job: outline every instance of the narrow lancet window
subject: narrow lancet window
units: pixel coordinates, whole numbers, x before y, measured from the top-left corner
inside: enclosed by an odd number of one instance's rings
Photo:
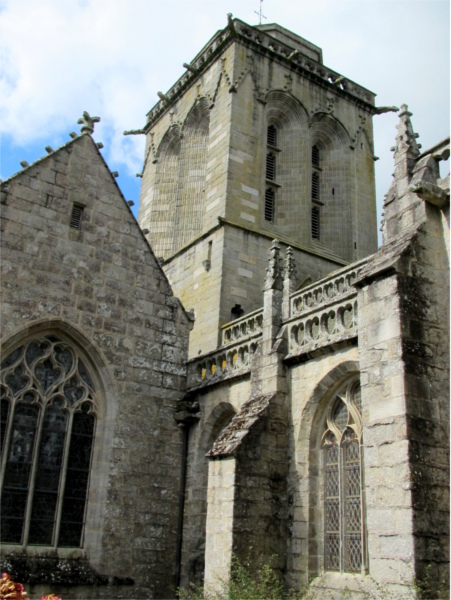
[[[327,418],[326,429],[323,436],[324,522],[324,565],[326,570],[344,572],[364,572],[364,534],[362,484],[362,425],[360,413],[360,385],[353,380],[341,389],[332,405]]]

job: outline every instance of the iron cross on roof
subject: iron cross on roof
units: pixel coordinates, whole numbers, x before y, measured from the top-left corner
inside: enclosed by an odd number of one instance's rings
[[[263,24],[262,23],[262,18],[266,19],[267,17],[263,15],[262,10],[262,6],[263,0],[260,0],[260,8],[259,12],[255,11],[254,11],[259,17],[259,25]]]

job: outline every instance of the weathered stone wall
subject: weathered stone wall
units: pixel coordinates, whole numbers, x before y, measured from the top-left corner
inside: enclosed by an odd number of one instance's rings
[[[34,557],[45,557],[57,586],[51,589],[65,597],[87,597],[86,587],[76,587],[93,583],[92,571],[97,572],[101,585],[89,588],[89,597],[163,598],[173,596],[181,464],[181,435],[173,416],[175,405],[183,394],[190,322],[178,300],[173,297],[170,286],[91,137],[84,134],[2,184],[2,350],[4,355],[35,332],[52,332],[78,347],[98,382],[102,409],[98,416],[87,508],[84,543],[82,549],[33,548]],[[83,206],[81,230],[69,228],[73,203]],[[2,546],[3,553],[27,557],[31,551],[17,546]],[[67,560],[68,577],[57,573],[56,563]]]
[[[273,238],[233,226],[226,226],[224,236],[224,251],[221,296],[221,307],[220,324],[222,325],[236,318],[230,311],[235,304],[240,304],[245,314],[249,313],[260,308],[263,303],[263,290],[266,273],[268,254]],[[296,285],[300,285],[306,281],[314,281],[341,267],[344,263],[332,258],[326,259],[324,255],[316,254],[293,248],[293,256],[297,266]],[[288,245],[288,241],[278,239],[283,250]]]
[[[195,323],[190,337],[189,356],[191,358],[217,347],[219,342],[221,284],[221,280],[223,269],[223,261],[224,233],[222,229],[216,229],[204,238],[193,244],[164,264],[165,271],[174,291],[188,310],[194,309]]]
[[[193,402],[199,403],[200,420],[189,428],[189,435],[183,537],[182,570],[181,585],[186,587],[189,583],[203,584],[204,574],[207,507],[207,490],[209,486],[208,474],[209,462],[207,454],[222,431],[248,398],[250,393],[249,375],[214,387],[193,395]]]

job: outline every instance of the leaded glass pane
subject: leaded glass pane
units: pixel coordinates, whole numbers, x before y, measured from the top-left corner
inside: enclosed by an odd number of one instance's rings
[[[66,483],[64,492],[59,541],[59,546],[80,546],[83,526],[85,505],[89,475],[95,422],[95,416],[86,412],[77,412],[74,416],[73,426],[71,435]]]
[[[324,447],[325,475],[325,561],[327,570],[339,570],[340,566],[340,513],[339,490],[339,449],[334,436],[330,434],[326,439]]]
[[[3,453],[4,442],[6,434],[6,430],[8,419],[9,412],[10,408],[10,401],[6,398],[2,398],[1,401],[0,425],[0,455],[4,454]]]
[[[29,542],[35,544],[52,544],[53,527],[57,502],[59,485],[68,417],[68,412],[51,406],[46,409],[38,461],[38,465],[31,517],[29,537]]]
[[[46,392],[59,380],[61,376],[61,372],[55,368],[52,364],[51,360],[48,359],[43,362],[37,365],[34,370],[36,376],[44,391]]]
[[[30,367],[40,357],[44,356],[49,347],[49,343],[44,340],[37,340],[30,343],[27,348],[26,353],[26,362]]]
[[[11,353],[2,361],[1,366],[2,370],[7,368],[11,366],[19,359],[21,355],[23,350],[23,346],[22,346]]]
[[[79,378],[74,376],[67,383],[64,388],[64,394],[71,404],[74,404],[79,401],[84,397],[85,393],[85,388],[83,387]]]
[[[29,382],[29,378],[25,375],[25,371],[23,366],[19,364],[16,368],[5,377],[5,383],[7,384],[14,394],[16,394],[27,386]]]
[[[84,364],[80,358],[78,360],[78,371],[81,377],[86,384],[93,390],[95,390],[92,380],[88,373]]]
[[[70,371],[72,367],[74,362],[74,358],[71,351],[67,348],[61,345],[56,345],[54,349],[55,355],[57,361],[63,368],[66,373]]]
[[[359,442],[355,433],[347,429],[344,436],[343,447],[344,479],[345,526],[345,567],[347,571],[360,571],[362,562],[361,543],[361,491],[360,468],[360,455]]]
[[[346,405],[339,399],[334,409],[332,419],[333,417],[334,422],[337,426],[342,432],[346,428],[348,421],[348,411]]]
[[[361,389],[359,384],[358,383],[354,388],[352,392],[352,400],[354,404],[358,409],[361,415],[362,411],[361,393]]]
[[[38,407],[19,404],[16,408],[13,422],[10,446],[5,471],[1,505],[2,524],[1,531],[1,540],[5,542],[20,543],[21,539],[28,493],[37,423],[39,411]]]

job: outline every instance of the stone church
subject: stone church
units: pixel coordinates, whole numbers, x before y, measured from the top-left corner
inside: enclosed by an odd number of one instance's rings
[[[91,135],[97,118],[85,113],[71,140],[2,183],[1,541],[3,567],[33,595],[52,591],[65,598],[175,598],[176,589],[194,583],[212,589],[229,577],[233,555],[248,562],[252,571],[269,562],[289,588],[309,598],[442,598],[449,586],[449,176],[441,179],[439,163],[449,157],[449,138],[425,151],[417,141],[408,107],[376,107],[375,94],[325,66],[320,48],[277,24],[251,26],[229,15],[227,26],[216,33],[185,68],[184,74],[148,113],[144,128],[125,133],[146,136],[138,223]],[[381,246],[378,250],[372,118],[389,111],[400,112],[394,150],[394,178],[385,198]]]

